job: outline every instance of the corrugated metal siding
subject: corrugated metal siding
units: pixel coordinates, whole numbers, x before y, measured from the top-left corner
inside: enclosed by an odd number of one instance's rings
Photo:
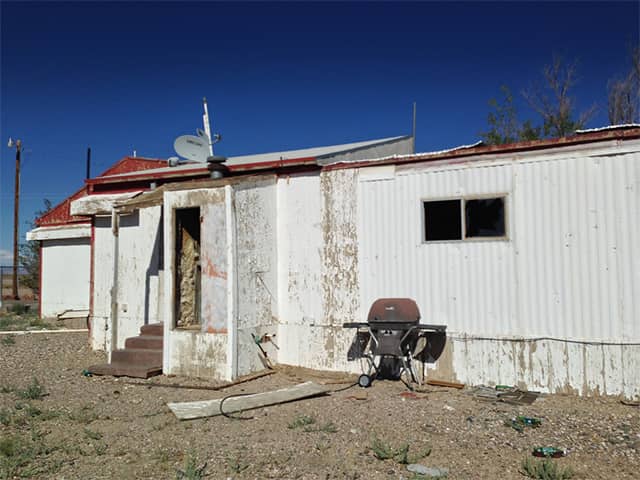
[[[534,160],[481,166],[397,167],[395,176],[384,178],[369,175],[362,169],[359,190],[361,217],[359,221],[361,289],[363,307],[369,306],[375,298],[387,296],[410,296],[418,301],[425,322],[447,324],[452,331],[485,336],[548,336],[579,339],[620,341],[640,339],[638,300],[640,296],[640,261],[636,251],[640,241],[638,222],[640,210],[640,158],[638,153],[591,157],[583,152],[574,158],[546,160],[542,155]],[[503,193],[507,195],[509,241],[422,243],[422,200]]]

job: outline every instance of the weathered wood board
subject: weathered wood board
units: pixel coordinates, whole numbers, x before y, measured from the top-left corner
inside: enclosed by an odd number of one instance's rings
[[[293,386],[273,391],[229,398],[224,403],[224,413],[231,413],[253,409],[276,404],[284,403],[311,397],[325,393],[331,390],[327,385],[320,385],[313,382],[306,382]],[[222,399],[214,400],[174,403],[167,404],[178,419],[183,420],[193,419],[221,415],[220,406]]]

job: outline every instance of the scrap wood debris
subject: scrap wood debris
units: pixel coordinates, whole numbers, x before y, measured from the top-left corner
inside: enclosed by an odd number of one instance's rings
[[[432,386],[446,387],[448,388],[463,389],[465,386],[465,384],[461,383],[447,381],[434,379],[430,379],[425,382],[425,383]]]
[[[353,374],[347,374],[342,372],[324,371],[301,367],[293,366],[285,364],[277,364],[272,367],[275,371],[293,379],[297,381],[303,381],[311,379],[317,383],[324,385],[332,385],[351,384],[357,382],[357,375]]]
[[[331,390],[327,387],[310,381],[293,386],[273,391],[253,394],[247,394],[212,400],[190,402],[168,403],[168,406],[178,419],[183,420],[194,419],[228,414],[278,404],[304,399],[325,394]],[[225,406],[224,413],[221,407],[223,402]]]
[[[512,387],[507,389],[503,388],[499,389],[485,386],[479,386],[471,389],[467,392],[475,398],[475,399],[494,402],[502,402],[514,405],[530,405],[540,396],[540,392],[520,390],[518,387]]]

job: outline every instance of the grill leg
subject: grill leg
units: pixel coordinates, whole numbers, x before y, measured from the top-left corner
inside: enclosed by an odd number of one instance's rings
[[[408,372],[411,378],[410,378],[413,383],[417,383],[420,386],[422,386],[422,383],[415,369],[412,356],[409,352],[409,355],[405,357],[405,356],[400,357],[403,365],[402,370],[400,375],[405,372]]]

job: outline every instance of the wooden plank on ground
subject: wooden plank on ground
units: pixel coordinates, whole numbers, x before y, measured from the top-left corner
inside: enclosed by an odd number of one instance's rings
[[[465,385],[461,383],[453,382],[452,382],[441,380],[430,379],[426,381],[426,384],[433,386],[449,387],[450,388],[463,389]]]
[[[307,398],[323,394],[331,390],[328,386],[317,384],[313,382],[306,382],[293,386],[273,391],[228,398],[224,403],[224,413],[231,413],[253,409]],[[170,403],[167,404],[178,419],[183,420],[200,418],[221,415],[220,406],[222,399],[192,402]]]

